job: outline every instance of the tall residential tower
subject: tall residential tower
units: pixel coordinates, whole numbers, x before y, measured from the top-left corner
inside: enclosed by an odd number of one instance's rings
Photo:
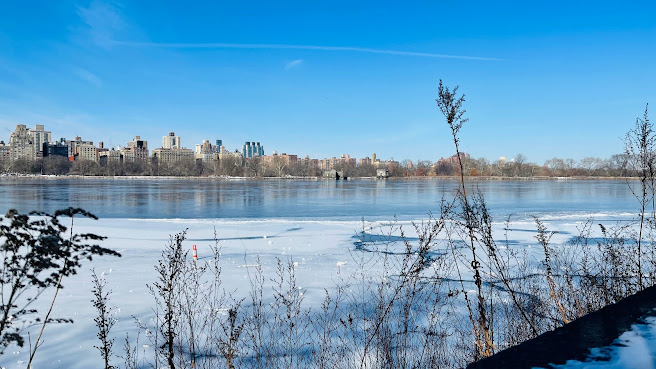
[[[242,153],[244,158],[259,157],[264,156],[264,151],[263,146],[260,145],[260,142],[245,142]]]
[[[181,143],[181,138],[177,136],[176,137],[174,132],[170,132],[168,136],[164,136],[162,139],[162,148],[170,149],[175,148],[182,148]]]

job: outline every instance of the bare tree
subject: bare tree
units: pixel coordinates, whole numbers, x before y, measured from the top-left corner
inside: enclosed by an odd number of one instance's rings
[[[514,176],[517,176],[522,177],[526,176],[525,170],[526,168],[527,159],[525,155],[521,153],[518,153],[515,157],[513,161],[514,171]]]
[[[155,268],[157,275],[157,281],[147,286],[155,301],[155,321],[154,334],[148,337],[156,348],[155,366],[158,366],[159,360],[163,360],[170,369],[175,369],[177,358],[175,344],[180,332],[181,309],[180,308],[182,272],[184,270],[186,253],[183,249],[183,242],[186,237],[186,230],[171,237],[169,242],[162,253],[162,257]],[[150,331],[148,327],[140,325],[143,330]]]
[[[117,320],[113,315],[113,308],[109,304],[109,297],[112,292],[106,290],[107,281],[103,278],[99,278],[94,270],[92,270],[92,281],[93,287],[92,292],[94,296],[92,302],[98,314],[94,319],[98,331],[97,336],[100,342],[99,346],[94,346],[99,351],[104,362],[104,369],[116,369],[110,363],[113,352],[113,348],[114,340],[111,336],[111,331]]]
[[[247,158],[246,161],[246,167],[245,165],[246,172],[249,176],[256,177],[261,175],[262,173],[262,162],[261,157],[254,157],[250,158]]]
[[[282,177],[288,165],[288,161],[284,158],[280,156],[275,156],[277,157],[274,157],[272,162],[272,166],[275,171],[277,177]]]
[[[467,111],[462,107],[465,100],[465,95],[457,96],[458,85],[452,90],[442,84],[442,80],[439,80],[437,104],[440,110],[445,117],[446,122],[450,129],[456,152],[456,156],[460,171],[461,197],[463,204],[465,220],[465,226],[469,234],[468,241],[472,256],[471,264],[474,274],[474,281],[477,288],[478,304],[478,323],[475,322],[466,292],[462,291],[465,296],[473,329],[476,334],[477,347],[480,355],[484,357],[492,355],[494,346],[491,341],[490,330],[488,326],[486,310],[486,303],[484,299],[483,283],[480,270],[481,266],[476,253],[474,229],[475,227],[470,205],[467,196],[464,175],[464,169],[459,146],[460,140],[458,135],[464,123],[469,120],[463,116]]]
[[[603,160],[598,158],[592,157],[586,157],[581,159],[579,164],[581,168],[588,176],[592,176],[597,175],[602,173],[607,165]]]
[[[99,172],[99,167],[98,163],[90,160],[79,159],[74,161],[70,171],[74,174],[83,175],[97,175]]]
[[[10,162],[11,167],[10,171],[14,173],[33,173],[35,165],[35,161],[24,158],[20,158]]]
[[[235,156],[225,156],[220,162],[220,169],[222,175],[233,176],[237,176],[242,175],[242,161],[241,157]]]
[[[653,126],[649,120],[648,115],[648,106],[647,104],[642,118],[636,118],[635,127],[626,134],[624,142],[625,144],[625,152],[629,159],[628,163],[635,171],[639,173],[640,185],[637,190],[627,182],[633,193],[640,205],[639,224],[637,265],[638,281],[640,288],[644,288],[642,277],[642,238],[643,230],[646,219],[645,212],[650,202],[652,206],[654,210],[654,191],[653,187],[656,164],[655,158],[656,136],[653,130]]]
[[[627,155],[623,153],[621,154],[615,154],[611,156],[608,160],[608,165],[611,176],[618,176],[623,177],[627,176]]]
[[[66,174],[70,171],[71,163],[66,157],[58,156],[49,156],[44,158],[43,159],[43,173],[46,174],[59,175]]]

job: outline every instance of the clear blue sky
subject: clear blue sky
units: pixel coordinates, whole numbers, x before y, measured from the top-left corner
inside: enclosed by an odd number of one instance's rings
[[[117,146],[140,134],[152,148],[161,146],[161,137],[172,130],[182,137],[184,146],[190,147],[204,139],[222,139],[229,149],[240,148],[244,141],[261,141],[267,153],[275,151],[329,158],[345,152],[357,157],[370,156],[434,160],[453,153],[448,130],[434,102],[439,78],[452,87],[457,84],[466,95],[469,121],[462,131],[462,148],[474,156],[492,160],[521,153],[538,164],[552,157],[609,156],[622,150],[621,138],[650,101],[656,106],[656,5],[651,1],[519,1],[515,2],[409,1],[240,1],[200,2],[136,1],[3,1],[0,13],[0,138],[6,140],[16,124],[45,124],[57,138],[76,136]]]

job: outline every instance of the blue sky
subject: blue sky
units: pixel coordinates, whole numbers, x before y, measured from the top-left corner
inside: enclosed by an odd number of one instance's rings
[[[222,139],[229,149],[240,148],[244,141],[261,141],[265,149],[323,158],[347,153],[357,157],[370,156],[434,160],[454,153],[448,129],[434,102],[439,79],[465,93],[469,121],[462,130],[462,148],[474,156],[494,160],[522,153],[538,164],[551,157],[606,157],[622,151],[621,139],[648,102],[656,103],[656,5],[652,2],[557,1],[479,2],[442,1],[414,2],[356,1],[233,1],[229,2],[105,1],[26,1],[4,2],[0,16],[0,138],[6,140],[16,124],[45,124],[57,138],[76,136],[114,146],[123,145],[136,134],[148,140],[151,148],[160,146],[162,136],[174,130],[188,148],[204,139]]]

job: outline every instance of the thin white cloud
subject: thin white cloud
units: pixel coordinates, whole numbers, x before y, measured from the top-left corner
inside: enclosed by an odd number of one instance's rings
[[[102,47],[107,48],[111,46],[117,34],[127,26],[121,14],[121,6],[118,2],[110,1],[103,1],[95,0],[90,3],[88,7],[79,7],[77,12],[82,21],[85,25],[88,31],[88,35],[94,43]]]
[[[304,61],[301,59],[296,59],[285,64],[285,69],[287,70],[300,66]]]
[[[74,68],[74,72],[77,76],[86,81],[97,86],[101,86],[102,82],[99,77],[87,70],[82,68]]]
[[[229,43],[167,43],[145,42],[112,41],[113,44],[117,45],[133,47],[147,47],[189,49],[285,49],[308,50],[333,51],[355,52],[407,56],[454,59],[490,61],[502,61],[503,59],[488,57],[457,55],[395,50],[366,48],[361,47],[339,46],[296,45],[292,44],[263,44]]]

